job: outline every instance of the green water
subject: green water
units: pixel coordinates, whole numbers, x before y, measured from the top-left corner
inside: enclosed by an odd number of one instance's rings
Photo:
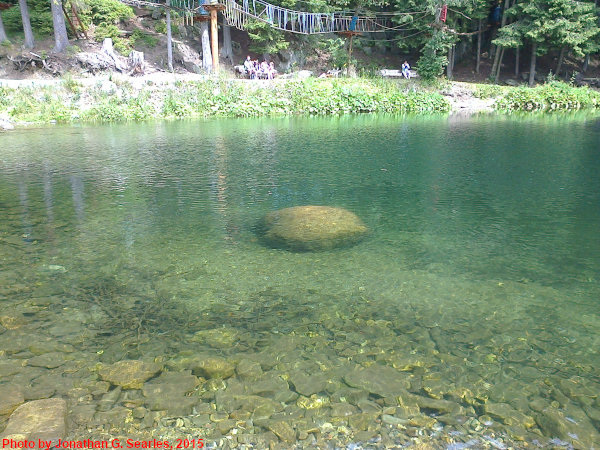
[[[219,386],[214,379],[190,395],[198,397],[195,409],[187,414],[164,413],[151,427],[170,428],[164,417],[205,417],[199,427],[210,442],[228,434],[210,427],[220,419],[199,414],[203,407],[213,407],[233,420],[252,420],[219,404],[219,396],[238,389],[279,402],[284,409],[270,418],[279,421],[287,411],[299,446],[406,443],[429,436],[442,448],[458,441],[484,446],[491,442],[539,442],[585,449],[600,444],[600,152],[600,120],[594,117],[458,118],[393,118],[373,116],[325,119],[230,120],[33,129],[0,134],[0,363],[20,362],[18,371],[0,372],[0,383],[20,387],[29,399],[43,398],[39,391],[77,403],[73,389],[88,391],[89,418],[104,432],[117,425],[92,415],[99,401],[96,366],[127,359],[157,360],[167,373],[193,368],[184,358],[219,356],[234,364],[258,360],[262,379],[286,381],[290,394],[256,392],[238,371]],[[297,253],[265,246],[255,226],[267,212],[296,205],[328,205],[346,208],[359,216],[371,230],[367,238],[353,247],[320,252]],[[389,367],[406,383],[407,395],[387,395],[344,375],[367,366],[371,378],[390,377]],[[313,409],[303,408],[292,374],[327,376],[329,385],[314,394],[325,406]],[[147,406],[139,390],[115,401],[113,410]],[[34,357],[64,353],[66,362],[58,367],[30,362]],[[376,410],[372,427],[358,427],[350,417],[371,413],[364,400]],[[121,433],[142,434],[142,419],[133,418]],[[70,426],[71,436],[84,436],[87,428],[75,419]],[[266,436],[272,428],[259,422],[247,433]],[[404,423],[388,425],[381,414],[400,418]],[[428,405],[424,398],[443,399],[446,406]],[[336,413],[344,402],[352,407],[347,415]],[[8,416],[0,416],[0,429]]]

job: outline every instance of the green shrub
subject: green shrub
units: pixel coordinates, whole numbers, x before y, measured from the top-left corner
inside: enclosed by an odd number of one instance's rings
[[[498,97],[507,91],[507,88],[501,86],[495,85],[479,85],[474,92],[473,95],[478,98],[483,99],[487,99],[494,98]]]
[[[95,37],[96,41],[101,42],[106,38],[111,38],[113,42],[113,46],[115,50],[124,55],[126,55],[131,51],[131,46],[128,40],[121,37],[121,34],[119,29],[116,25],[112,24],[102,23],[97,26],[95,30]]]
[[[135,48],[146,47],[152,48],[157,46],[159,39],[151,34],[144,32],[138,29],[136,29],[132,34],[129,40],[130,44]]]
[[[89,9],[83,16],[87,19],[88,25],[90,21],[96,25],[101,24],[115,24],[128,19],[134,16],[133,9],[130,7],[117,0],[94,0],[89,2]]]
[[[160,20],[155,23],[154,28],[156,32],[162,34],[166,34],[167,29],[166,24],[167,23],[163,20]]]
[[[553,81],[533,88],[521,87],[508,91],[505,95],[496,101],[495,105],[496,109],[507,111],[535,111],[546,110],[550,111],[563,110],[576,110],[588,108],[600,108],[600,93],[592,90],[586,87],[579,88],[571,86],[563,82]]]

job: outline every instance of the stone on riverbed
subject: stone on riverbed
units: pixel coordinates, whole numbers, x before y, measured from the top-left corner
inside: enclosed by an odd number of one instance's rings
[[[142,389],[144,382],[158,374],[163,369],[160,365],[153,363],[149,363],[138,360],[124,360],[109,365],[105,365],[100,368],[98,372],[102,379],[109,382],[114,385],[120,386],[124,389]]]
[[[155,411],[163,410],[168,411],[168,415],[179,416],[191,414],[194,405],[198,399],[197,397],[191,397],[187,395],[194,390],[199,383],[199,379],[188,372],[180,373],[175,372],[173,373],[165,373],[160,377],[144,384],[143,389],[143,394],[145,398],[145,404],[148,409]]]
[[[0,415],[6,415],[10,414],[20,405],[25,402],[24,395],[16,385],[7,384],[0,386]]]
[[[191,369],[193,374],[209,379],[213,378],[224,379],[231,377],[235,372],[235,365],[224,358],[216,357],[200,357],[191,362]]]
[[[52,441],[53,445],[57,445],[58,439],[64,439],[66,432],[66,404],[65,400],[57,398],[52,398],[28,402],[22,405],[13,412],[10,418],[7,426],[0,438],[5,439],[12,439],[16,441],[23,441],[25,440],[38,442],[38,440]]]
[[[365,236],[368,230],[362,221],[353,213],[341,208],[322,206],[297,206],[268,213],[264,219],[264,238],[270,245],[286,248],[297,251],[311,251],[331,249],[355,244]]]
[[[368,392],[383,397],[396,397],[405,393],[410,386],[409,377],[404,373],[390,367],[384,366],[374,365],[366,368],[358,367],[344,375],[344,380],[349,386],[367,391]]]

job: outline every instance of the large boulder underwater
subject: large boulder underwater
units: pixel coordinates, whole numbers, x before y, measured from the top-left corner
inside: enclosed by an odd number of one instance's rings
[[[368,229],[358,216],[351,212],[342,208],[326,206],[307,205],[287,208],[267,213],[260,226],[263,239],[269,246],[288,249],[294,251],[310,251],[327,250],[340,247],[346,247],[357,243],[368,233]]]

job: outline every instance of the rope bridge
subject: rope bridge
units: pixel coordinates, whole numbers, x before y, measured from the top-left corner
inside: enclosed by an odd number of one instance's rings
[[[266,23],[279,30],[302,34],[315,34],[347,31],[364,32],[382,32],[394,29],[389,17],[358,17],[344,12],[322,13],[295,11],[268,3],[263,0],[242,0],[241,4],[233,0],[224,0],[225,8],[223,13],[229,25],[233,26],[239,29],[244,29],[249,19],[252,18]]]
[[[350,31],[359,33],[364,32],[384,32],[399,29],[390,21],[394,14],[367,16],[360,17],[346,12],[320,13],[297,11],[271,4],[263,0],[223,0],[219,3],[226,5],[223,13],[228,24],[236,28],[243,30],[251,18],[267,23],[276,29],[289,32],[303,34],[315,34]],[[207,13],[202,6],[210,3],[205,0],[170,0],[170,7],[184,12],[203,15]],[[166,0],[120,0],[124,3],[131,5],[145,7],[153,7],[166,6]]]

